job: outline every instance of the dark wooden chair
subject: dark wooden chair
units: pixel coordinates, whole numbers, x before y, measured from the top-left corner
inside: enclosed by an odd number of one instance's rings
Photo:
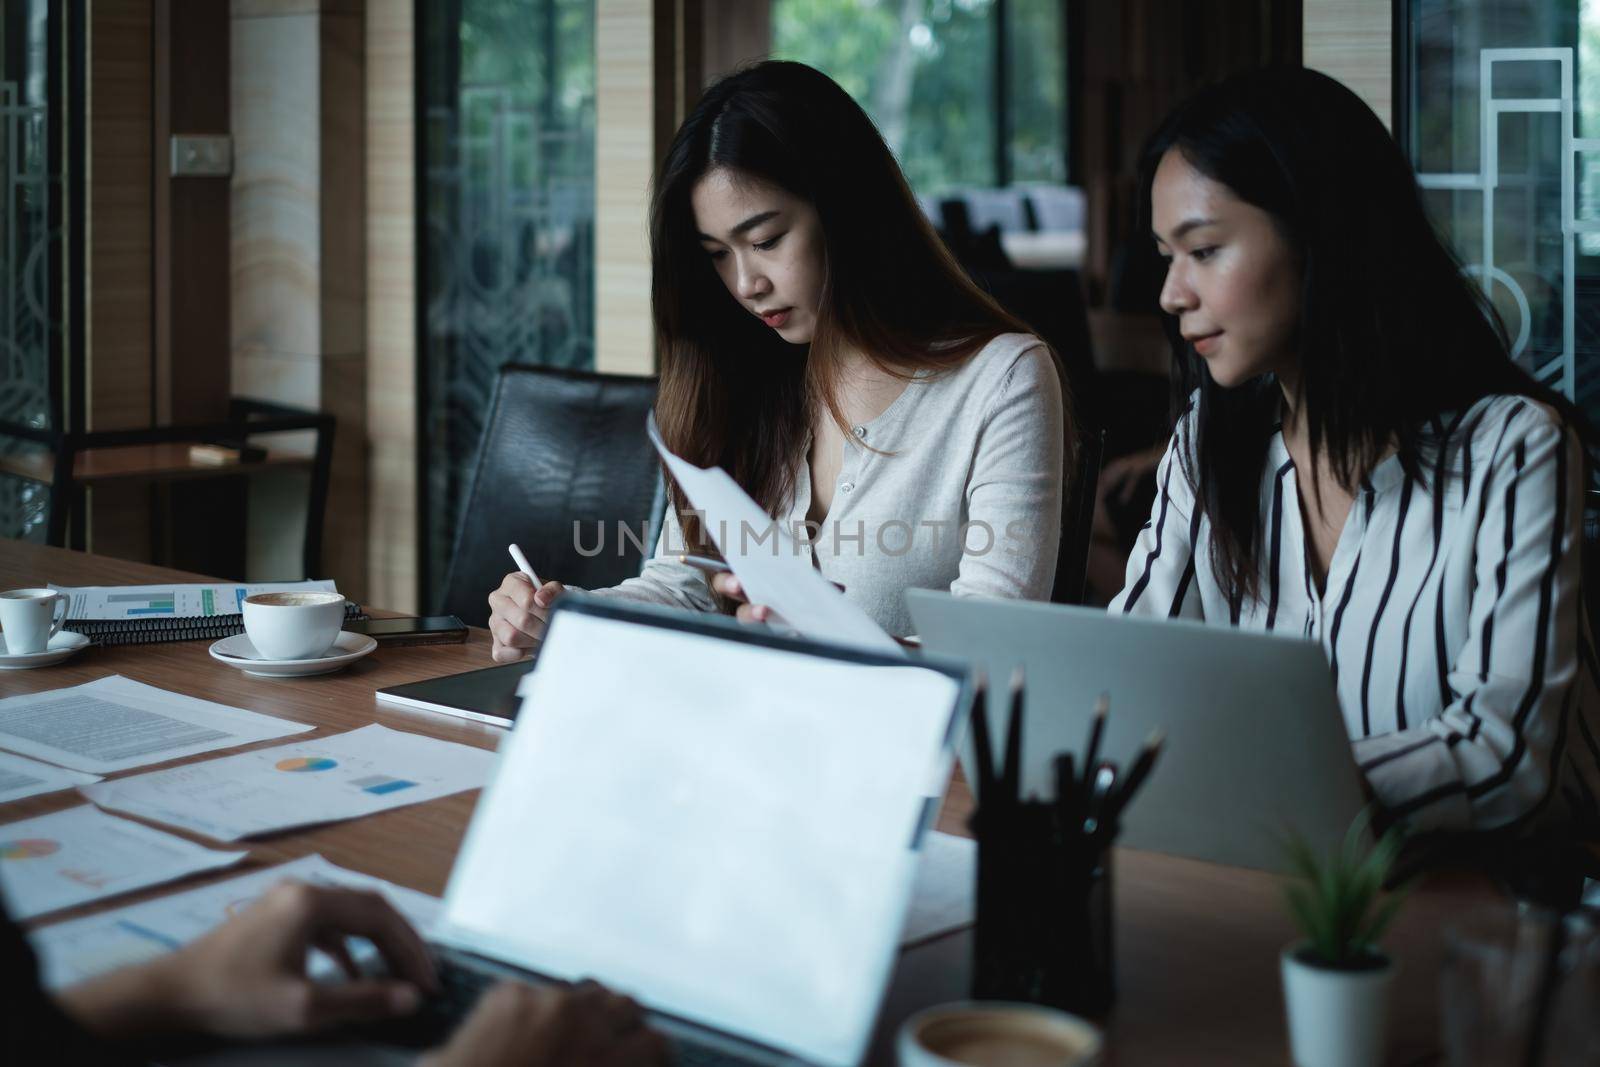
[[[1071,480],[1064,493],[1062,515],[1062,534],[1051,600],[1055,603],[1078,605],[1084,603],[1087,570],[1098,482],[1104,453],[1104,431],[1095,430],[1080,437]]]
[[[48,492],[47,542],[56,547],[86,547],[86,491],[94,485],[115,481],[172,481],[240,474],[270,467],[297,467],[311,470],[309,497],[302,561],[305,578],[320,577],[322,536],[336,423],[335,416],[247,398],[231,399],[227,420],[214,423],[172,425],[130,430],[60,431],[0,421],[0,435],[42,446],[40,450],[0,456],[0,472],[46,485]],[[312,431],[315,445],[311,453],[266,450],[250,444],[259,435]],[[211,444],[241,450],[241,462],[216,465],[195,461],[188,451],[195,444]]]

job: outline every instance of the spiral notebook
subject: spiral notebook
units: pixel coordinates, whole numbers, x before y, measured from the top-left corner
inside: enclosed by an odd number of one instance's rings
[[[259,593],[281,591],[338,592],[332,580],[244,584],[177,584],[134,586],[80,587],[50,586],[72,599],[62,628],[83,634],[97,645],[124,645],[221,638],[243,633],[242,606],[244,598]],[[346,601],[346,622],[369,618],[357,604]]]

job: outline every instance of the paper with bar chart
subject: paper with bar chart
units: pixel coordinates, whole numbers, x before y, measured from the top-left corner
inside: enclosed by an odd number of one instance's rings
[[[64,769],[0,751],[0,803],[101,781],[99,776]]]
[[[11,918],[21,920],[236,863],[248,853],[215,851],[143,825],[104,814],[87,804],[41,817],[0,825],[0,885]]]
[[[48,989],[56,989],[101,975],[119,967],[143,963],[182,947],[253,904],[258,897],[283,880],[292,879],[314,884],[380,892],[425,937],[435,922],[440,904],[439,899],[374,877],[342,868],[316,854],[195,889],[31,931],[28,937],[40,962],[41,981]],[[308,971],[315,977],[335,976],[338,966],[322,952],[313,949]],[[377,954],[371,943],[359,938],[347,943],[359,965]]]
[[[83,787],[80,791],[98,805],[186,829],[226,842],[260,834],[367,815],[481,787],[486,783],[495,758],[495,752],[372,725],[338,735],[264,749]]]
[[[131,769],[186,756],[306,732],[314,727],[180,694],[114,675],[81,685],[0,700],[0,747],[79,771],[101,774]]]
[[[51,586],[71,597],[67,620],[132,620],[156,618],[204,618],[221,615],[240,615],[244,598],[258,593],[278,591],[337,591],[333,580],[245,584],[178,584],[134,586],[88,587]]]

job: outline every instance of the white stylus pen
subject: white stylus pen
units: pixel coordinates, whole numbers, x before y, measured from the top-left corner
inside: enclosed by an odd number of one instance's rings
[[[519,570],[529,578],[536,590],[540,589],[543,584],[532,568],[524,554],[517,544],[513,543],[508,546],[508,550]]]

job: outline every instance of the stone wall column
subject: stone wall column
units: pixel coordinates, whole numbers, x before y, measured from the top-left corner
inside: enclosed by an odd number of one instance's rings
[[[234,394],[326,411],[337,417],[336,443],[324,530],[322,573],[357,600],[367,598],[367,489],[365,4],[360,0],[232,0],[231,74],[234,168],[231,195],[231,374]],[[251,492],[252,545],[249,573],[267,575],[297,573],[306,495],[303,481],[257,478]]]

